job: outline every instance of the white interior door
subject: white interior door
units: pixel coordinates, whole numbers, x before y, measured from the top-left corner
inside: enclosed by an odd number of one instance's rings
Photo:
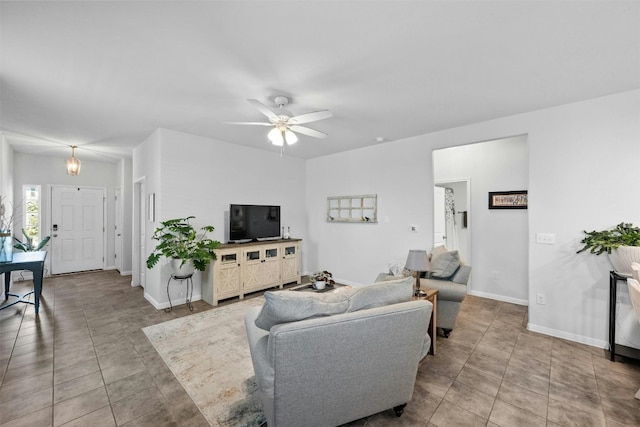
[[[446,236],[445,232],[446,228],[445,209],[445,188],[435,186],[434,189],[434,247],[445,245],[446,247]]]
[[[51,235],[51,266],[52,274],[57,274],[99,269],[104,268],[104,198],[105,190],[92,188],[52,186],[51,191],[51,222],[52,226]]]
[[[115,225],[114,230],[115,236],[114,240],[115,244],[115,266],[118,271],[122,273],[122,259],[123,247],[122,224],[122,214],[121,193],[122,191],[120,187],[115,190]]]

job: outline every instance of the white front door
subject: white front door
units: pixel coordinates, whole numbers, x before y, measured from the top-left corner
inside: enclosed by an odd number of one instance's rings
[[[446,236],[445,232],[446,228],[445,211],[445,188],[435,186],[434,191],[434,247],[445,245],[446,247]]]
[[[105,190],[93,188],[52,186],[51,203],[51,222],[52,226],[51,235],[51,266],[52,274],[57,274],[99,269],[104,268],[104,200]]]

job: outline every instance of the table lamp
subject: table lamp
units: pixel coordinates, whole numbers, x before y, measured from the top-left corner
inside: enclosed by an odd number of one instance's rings
[[[416,289],[414,295],[417,296],[423,296],[427,294],[424,291],[420,290],[420,272],[429,270],[429,261],[427,255],[426,250],[410,250],[404,267],[408,270],[416,273]]]

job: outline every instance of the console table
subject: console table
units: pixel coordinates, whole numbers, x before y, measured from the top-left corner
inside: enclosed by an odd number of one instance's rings
[[[615,361],[615,356],[618,355],[636,359],[640,359],[640,350],[622,345],[616,344],[616,320],[617,298],[617,288],[618,282],[624,282],[626,285],[626,279],[632,276],[617,273],[619,272],[610,271],[609,285],[610,289],[609,308],[609,334],[610,356],[610,361]]]
[[[0,306],[0,309],[4,309],[19,303],[31,304],[35,306],[35,313],[38,314],[39,310],[40,297],[42,292],[43,279],[44,273],[44,264],[47,253],[46,251],[35,251],[33,252],[22,252],[14,253],[12,262],[0,263],[0,274],[5,273],[5,302],[10,296],[18,298],[16,301]],[[25,294],[18,294],[9,292],[11,280],[11,272],[18,270],[29,270],[33,272],[33,276],[34,290]],[[26,299],[30,294],[34,294],[35,303]]]

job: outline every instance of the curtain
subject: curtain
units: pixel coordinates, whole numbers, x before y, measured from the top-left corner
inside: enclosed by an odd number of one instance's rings
[[[445,214],[446,236],[446,246],[448,250],[459,250],[459,242],[456,221],[455,201],[454,190],[447,187],[445,190]]]

